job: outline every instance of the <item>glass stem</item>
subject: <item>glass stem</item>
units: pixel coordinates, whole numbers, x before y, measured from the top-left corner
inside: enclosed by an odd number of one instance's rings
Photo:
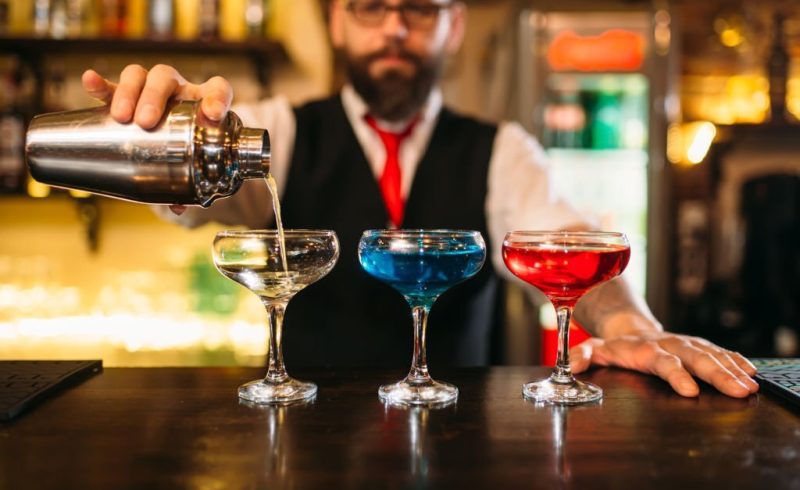
[[[431,381],[428,370],[426,356],[426,339],[425,339],[427,320],[430,308],[426,306],[412,306],[412,313],[414,328],[414,346],[411,370],[407,377],[407,381],[418,383]]]
[[[267,310],[269,339],[268,350],[268,368],[265,381],[272,383],[279,383],[285,381],[288,377],[285,369],[282,352],[282,330],[284,315],[286,304],[263,300],[264,304]]]
[[[565,384],[572,383],[574,378],[571,372],[569,356],[569,340],[570,320],[572,313],[572,306],[556,306],[558,334],[558,349],[556,363],[551,379],[553,382]]]

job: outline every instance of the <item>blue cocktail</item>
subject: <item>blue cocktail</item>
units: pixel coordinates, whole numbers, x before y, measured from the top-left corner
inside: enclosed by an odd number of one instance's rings
[[[379,391],[380,397],[387,402],[399,404],[424,405],[447,404],[458,397],[458,389],[452,385],[432,380],[428,372],[425,347],[425,334],[428,312],[438,296],[454,285],[467,279],[479,271],[485,261],[486,251],[484,240],[479,232],[450,230],[369,230],[364,232],[359,244],[359,257],[362,267],[371,275],[393,287],[405,297],[411,307],[414,324],[414,349],[411,370],[405,379],[397,383],[382,386]]]

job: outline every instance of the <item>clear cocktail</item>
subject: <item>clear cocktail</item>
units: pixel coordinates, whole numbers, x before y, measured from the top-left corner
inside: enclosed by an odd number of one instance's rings
[[[339,256],[339,244],[335,232],[326,230],[285,230],[285,246],[277,230],[257,230],[253,231],[224,231],[216,234],[212,251],[215,265],[222,274],[249,289],[261,299],[267,310],[269,334],[268,359],[268,370],[265,378],[247,383],[239,388],[239,398],[256,403],[280,403],[311,398],[317,393],[317,387],[312,383],[298,381],[288,376],[284,366],[281,343],[284,312],[289,301],[296,293],[325,276],[334,266]]]

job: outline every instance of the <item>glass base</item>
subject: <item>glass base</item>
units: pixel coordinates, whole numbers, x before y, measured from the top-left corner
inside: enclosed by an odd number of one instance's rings
[[[278,383],[265,380],[255,380],[247,383],[239,387],[238,392],[239,398],[257,404],[278,404],[301,400],[305,400],[314,397],[317,392],[317,387],[314,383],[298,381],[292,378],[287,378],[283,381]]]
[[[453,403],[458,398],[458,388],[448,383],[435,381],[431,379],[420,381],[411,381],[405,379],[396,383],[381,386],[378,392],[380,399],[387,403],[395,405],[403,405],[426,406],[432,407],[439,406],[444,406]]]
[[[574,380],[570,383],[556,383],[550,378],[525,384],[522,390],[524,397],[539,403],[544,403],[560,405],[573,405],[587,403],[601,400],[603,396],[603,392],[601,388],[593,384]]]

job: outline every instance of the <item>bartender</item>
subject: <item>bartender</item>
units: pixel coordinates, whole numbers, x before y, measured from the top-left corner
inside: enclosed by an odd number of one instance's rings
[[[478,276],[444,294],[431,312],[427,342],[434,364],[488,365],[492,336],[500,327],[503,284],[498,275],[509,277],[499,252],[505,232],[517,229],[585,229],[591,225],[553,191],[546,157],[537,141],[514,122],[491,124],[461,115],[444,106],[438,84],[445,58],[459,49],[465,29],[466,7],[462,3],[443,0],[335,0],[330,3],[330,32],[333,45],[343,53],[349,81],[337,95],[294,108],[282,97],[233,108],[248,126],[268,128],[273,141],[271,172],[279,184],[284,224],[290,228],[323,228],[337,231],[343,252],[331,275],[295,297],[287,310],[283,349],[294,365],[323,365],[402,366],[410,359],[411,329],[406,303],[393,289],[367,276],[358,265],[356,250],[361,231],[375,227],[478,229],[486,237],[490,259]],[[573,372],[581,372],[593,364],[619,366],[661,376],[682,396],[696,396],[700,391],[693,376],[708,382],[727,395],[743,398],[757,391],[754,367],[742,356],[699,338],[665,332],[642,300],[633,293],[624,278],[617,278],[589,292],[578,304],[574,317],[596,336],[571,350]],[[216,76],[201,84],[188,83],[173,67],[128,65],[116,84],[89,70],[82,75],[87,93],[110,104],[112,118],[150,128],[159,122],[169,99],[202,99],[201,109],[207,117],[219,121],[231,107],[233,92],[227,80]],[[162,208],[160,215],[189,227],[212,221],[261,229],[273,223],[269,197],[264,183],[248,181],[235,196],[215,203],[210,209]]]

